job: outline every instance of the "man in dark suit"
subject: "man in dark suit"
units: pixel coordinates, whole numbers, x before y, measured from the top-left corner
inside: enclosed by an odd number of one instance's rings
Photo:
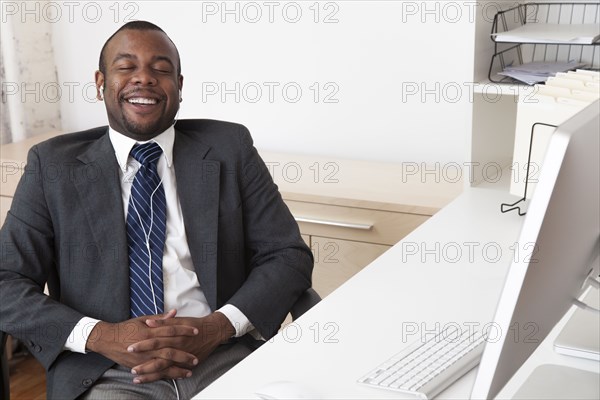
[[[105,102],[110,126],[56,137],[31,148],[27,165],[1,233],[3,262],[0,268],[0,329],[20,338],[48,371],[48,398],[56,398],[188,398],[202,389],[276,332],[296,299],[311,285],[312,256],[257,151],[246,128],[237,124],[206,120],[175,121],[181,100],[183,81],[177,48],[160,27],[139,20],[125,25],[109,38],[102,50],[96,78],[99,99]],[[42,292],[47,282],[51,296]]]

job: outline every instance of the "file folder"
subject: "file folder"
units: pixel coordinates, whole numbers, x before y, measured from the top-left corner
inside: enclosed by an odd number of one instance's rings
[[[526,198],[531,198],[535,191],[536,184],[550,138],[555,129],[547,126],[536,126],[531,143],[531,160],[529,166],[529,178],[526,177],[527,165],[532,128],[537,123],[543,123],[558,126],[600,97],[598,89],[591,88],[599,83],[586,79],[592,74],[577,73],[570,77],[558,77],[550,78],[545,85],[536,85],[533,95],[518,100],[517,112],[510,193],[520,197],[524,196],[526,178],[528,182]]]

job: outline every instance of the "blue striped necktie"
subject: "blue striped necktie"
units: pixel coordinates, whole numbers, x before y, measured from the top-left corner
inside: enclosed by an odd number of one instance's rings
[[[164,313],[164,297],[162,263],[165,240],[166,222],[166,205],[164,189],[157,171],[157,164],[162,152],[160,147],[155,141],[143,144],[137,144],[131,149],[131,154],[141,165],[135,176],[131,189],[127,217],[127,226],[130,272],[130,307],[131,317]]]

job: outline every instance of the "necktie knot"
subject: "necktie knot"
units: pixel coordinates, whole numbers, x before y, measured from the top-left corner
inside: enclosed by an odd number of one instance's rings
[[[162,153],[161,147],[155,142],[149,142],[147,143],[134,145],[130,153],[132,157],[142,164],[142,165],[147,166],[150,164],[156,164]]]

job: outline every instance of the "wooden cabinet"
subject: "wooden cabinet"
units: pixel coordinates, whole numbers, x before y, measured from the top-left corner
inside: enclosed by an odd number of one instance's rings
[[[390,248],[390,246],[315,236],[311,236],[311,247],[315,260],[313,275],[313,287],[321,297],[325,297]]]
[[[24,172],[24,169],[26,164],[28,151],[34,145],[42,141],[58,135],[58,132],[49,132],[22,141],[8,144],[1,146],[1,154],[0,171],[1,175],[0,190],[0,226],[4,224],[6,214],[10,208],[14,194],[19,181]]]
[[[425,215],[385,211],[347,206],[331,205],[326,203],[310,202],[303,202],[291,200],[285,201],[298,222],[303,234],[331,237],[356,241],[377,243],[390,245],[394,244],[428,219],[430,215]]]
[[[325,297],[413,230],[428,219],[430,215],[423,215],[327,204],[323,203],[286,200],[287,205],[297,221],[306,243],[311,247],[315,260],[313,276],[313,286],[321,297]]]
[[[462,182],[425,182],[417,175],[403,174],[403,164],[382,163],[266,152],[260,152],[281,192],[282,196],[298,223],[305,242],[311,247],[315,260],[313,276],[313,287],[324,298],[424,222],[461,192]]]

